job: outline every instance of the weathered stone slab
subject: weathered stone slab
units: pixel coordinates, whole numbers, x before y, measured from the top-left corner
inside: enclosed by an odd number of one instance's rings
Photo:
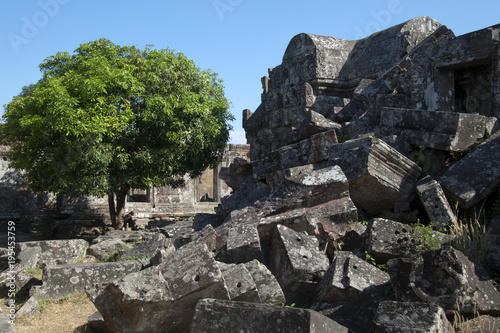
[[[138,244],[134,247],[126,249],[120,256],[120,260],[137,260],[143,258],[152,258],[156,254],[159,249],[167,249],[167,252],[171,252],[175,251],[173,243],[171,239],[167,239],[163,234],[159,233],[152,233],[149,239],[145,241]]]
[[[125,332],[129,333],[138,332],[153,332],[161,327],[170,327],[172,319],[168,315],[168,310],[172,305],[173,300],[167,283],[161,274],[159,266],[154,266],[138,272],[130,274],[118,280],[113,281],[107,285],[97,289],[91,288],[87,289],[87,294],[104,319],[106,325],[111,332]]]
[[[272,273],[268,270],[266,266],[257,260],[253,260],[244,264],[247,269],[251,275],[257,288],[258,295],[261,303],[280,305],[285,303],[285,298],[282,290],[278,282]]]
[[[457,219],[439,183],[429,176],[426,176],[417,183],[417,192],[431,221],[442,227],[452,225],[456,223]]]
[[[316,303],[311,306],[311,309],[316,311],[335,321],[349,329],[349,332],[370,332],[372,329],[374,317],[379,304],[378,300],[369,302],[365,301],[359,302],[344,302],[322,303]]]
[[[41,255],[42,251],[41,247],[37,246],[33,247],[29,247],[16,254],[16,263],[18,267],[15,269],[25,270],[32,269],[36,267],[38,263],[40,255]]]
[[[256,284],[255,283],[252,276],[244,264],[230,264],[218,263],[224,278],[225,284],[229,294],[229,299],[235,301],[254,302],[259,303],[260,299]]]
[[[473,151],[456,163],[452,165],[442,177],[438,180],[446,194],[459,204],[462,208],[466,209],[471,207],[478,203],[497,188],[500,181],[500,144],[500,131],[492,136]]]
[[[312,222],[310,217],[306,210],[300,209],[276,215],[265,217],[260,220],[257,226],[259,239],[259,242],[263,250],[267,250],[267,246],[271,243],[273,237],[277,226],[282,225],[295,231],[311,235],[315,235],[318,231],[317,226]]]
[[[37,297],[31,296],[26,303],[24,303],[22,307],[16,312],[16,316],[18,317],[23,315],[32,316],[36,315],[40,315],[41,313],[39,310],[39,303],[36,298]],[[2,332],[1,329],[0,332]]]
[[[280,178],[277,184],[279,185],[271,192],[272,198],[267,198],[270,205],[274,205],[276,210],[273,214],[299,208],[310,207],[316,206],[334,200],[349,197],[349,185],[346,177],[341,168],[337,166],[326,167],[317,169],[315,165],[310,164],[284,170],[282,174],[276,177]]]
[[[119,239],[115,238],[110,238],[105,240],[104,240],[92,245],[88,249],[88,254],[93,256],[99,260],[106,260],[113,256],[119,257],[118,256],[127,249],[130,249],[130,245]]]
[[[327,270],[329,266],[328,260],[325,254],[319,250],[319,241],[313,236],[309,236],[295,231],[282,225],[278,225],[273,240],[273,251],[270,260],[270,264],[271,270],[276,277],[280,284],[288,302],[299,304],[307,304],[311,302],[313,296],[318,283],[323,275]]]
[[[238,224],[228,230],[227,247],[227,254],[230,261],[234,263],[245,263],[256,259],[263,262],[263,255],[260,247],[259,236],[257,231],[257,227],[253,224]]]
[[[254,177],[258,179],[263,179],[278,171],[305,165],[318,163],[327,161],[329,157],[329,147],[334,144],[338,143],[336,132],[335,130],[328,131],[312,135],[311,137],[294,144],[284,146],[274,151],[258,160],[254,161],[253,166]]]
[[[126,243],[136,243],[141,242],[148,238],[152,234],[144,231],[137,231],[117,230],[113,230],[107,232],[107,233],[98,237],[93,240],[93,244],[99,243],[108,239],[118,239]]]
[[[193,238],[193,241],[202,242],[206,244],[208,248],[211,252],[216,253],[225,245],[220,243],[218,239],[219,238],[215,230],[212,225],[207,225],[201,230],[196,232]]]
[[[408,225],[394,221],[380,218],[375,218],[369,222],[367,230],[366,246],[366,250],[373,256],[377,263],[386,263],[388,260],[404,256],[414,252],[414,246],[415,240],[412,233],[413,228]]]
[[[305,118],[297,129],[293,131],[283,139],[283,146],[288,145],[302,141],[308,139],[314,135],[324,132],[330,131],[334,129],[340,129],[341,125],[333,121],[326,118],[321,114],[317,112],[311,110],[306,114]]]
[[[235,191],[238,190],[241,185],[245,181],[252,177],[253,173],[252,164],[245,159],[240,157],[234,159],[233,163],[228,166],[230,167],[222,168],[219,173],[219,178],[223,180],[230,187]]]
[[[383,133],[390,134],[400,133],[408,143],[418,146],[423,146],[436,149],[456,152],[465,151],[485,135],[487,127],[487,117],[480,115],[457,112],[420,110],[408,109],[384,108],[381,112],[380,122],[383,126],[380,127]]]
[[[314,302],[325,303],[330,303],[344,301],[369,301],[375,299],[380,300],[386,298],[386,285],[390,280],[390,276],[386,273],[374,266],[359,258],[351,252],[343,251],[336,251],[334,258],[328,270],[322,278],[317,288]]]
[[[14,325],[10,323],[11,319],[8,316],[0,312],[0,332],[5,333],[16,333]]]
[[[196,231],[193,226],[192,221],[185,221],[179,222],[165,226],[160,228],[160,232],[164,234],[167,238],[171,239],[172,243],[173,243],[176,249],[178,249],[187,244],[193,241],[196,237]]]
[[[42,286],[33,287],[30,293],[38,299],[36,300],[58,299],[68,295],[84,292],[86,287],[98,283],[105,283],[124,276],[133,272],[139,271],[142,267],[140,263],[132,261],[128,262],[95,263],[89,264],[72,264],[53,266],[46,266],[44,269]]]
[[[88,318],[88,326],[89,326],[94,330],[98,332],[106,333],[110,332],[102,316],[99,312],[96,312]]]
[[[312,310],[243,302],[226,301],[211,299],[205,299],[199,301],[196,307],[196,312],[191,331],[192,333],[247,332],[285,332],[289,333],[324,332],[343,332],[347,333],[349,330],[336,322]]]
[[[458,312],[462,314],[472,314],[476,311],[487,314],[500,314],[500,293],[497,289],[497,285],[489,276],[481,266],[473,263],[461,252],[449,246],[446,246],[438,250],[425,252],[418,256],[388,260],[388,267],[395,294],[396,300],[406,302],[433,302],[440,306],[448,313]]]
[[[432,303],[416,303],[402,302],[384,301],[379,305],[374,322],[373,332],[380,333],[392,333],[396,332],[405,333],[421,332],[438,333],[450,333],[455,332],[447,318],[443,309],[437,305]]]
[[[189,304],[193,305],[196,304],[197,299],[192,303],[191,297],[200,292],[205,292],[209,291],[215,295],[220,296],[216,298],[228,299],[227,293],[222,274],[206,244],[197,242],[191,243],[175,252],[168,258],[164,265],[160,266],[163,278],[172,286],[171,291],[174,300],[178,300],[178,303]],[[205,296],[209,298],[215,296]]]
[[[260,246],[265,259],[269,256],[268,249],[275,229],[277,225],[283,225],[293,230],[310,235],[315,235],[323,240],[321,241],[327,243],[330,238],[336,239],[341,235],[345,235],[346,231],[351,230],[352,224],[356,223],[358,216],[356,207],[350,198],[346,197],[308,208],[303,208],[285,212],[277,215],[273,215],[259,219],[257,227],[258,229]]]
[[[216,210],[219,215],[228,216],[231,212],[242,209],[252,205],[257,201],[265,197],[270,194],[271,188],[266,184],[253,178],[251,178],[243,182],[238,190],[234,192],[231,196],[227,197],[221,199],[221,203]]]
[[[412,161],[381,140],[369,137],[350,141],[332,146],[328,164],[340,166],[349,181],[349,190],[351,198],[357,206],[371,214],[376,215],[384,210],[393,208],[395,202],[411,201],[415,193],[415,184],[421,172],[420,168]]]
[[[107,285],[97,296],[92,296],[93,302],[103,317],[109,329],[113,332],[185,332],[189,331],[196,304],[200,299],[209,298],[228,299],[229,295],[225,286],[223,276],[212,254],[204,243],[194,242],[186,245],[171,254],[164,263],[128,275]]]
[[[41,241],[17,243],[16,246],[16,253],[20,256],[22,251],[32,247],[39,247],[41,250],[38,261],[39,264],[53,265],[70,264],[76,263],[84,258],[89,244],[88,242],[82,239],[73,239],[69,240],[59,240]]]

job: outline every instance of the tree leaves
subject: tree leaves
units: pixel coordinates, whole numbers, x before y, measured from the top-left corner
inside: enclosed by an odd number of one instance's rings
[[[45,190],[72,195],[103,195],[116,192],[125,187],[144,188],[168,184],[179,185],[184,174],[198,175],[206,168],[219,162],[229,137],[231,115],[221,82],[215,73],[198,69],[185,55],[166,49],[160,50],[148,48],[142,50],[132,47],[116,45],[104,38],[78,46],[74,53],[60,52],[45,59],[40,66],[42,77],[38,83],[27,87],[7,105],[2,131],[4,138],[12,147],[10,158],[13,167],[25,170],[31,186],[38,190]]]

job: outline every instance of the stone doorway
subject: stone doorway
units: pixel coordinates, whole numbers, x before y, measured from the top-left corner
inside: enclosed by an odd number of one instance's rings
[[[458,112],[479,114],[488,117],[492,115],[491,109],[492,99],[492,67],[490,63],[478,66],[456,69],[454,73],[455,87],[455,110]]]

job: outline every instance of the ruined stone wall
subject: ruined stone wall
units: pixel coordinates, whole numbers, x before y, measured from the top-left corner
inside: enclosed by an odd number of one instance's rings
[[[306,123],[316,122],[316,133],[334,128],[339,137],[352,138],[374,131],[379,123],[383,108],[397,108],[479,114],[490,122],[490,132],[500,113],[499,70],[499,25],[456,37],[451,30],[429,17],[419,17],[357,41],[348,41],[335,38],[308,34],[300,34],[292,38],[285,52],[282,63],[269,71],[269,76],[262,79],[263,87],[262,102],[255,112],[244,111],[243,124],[247,134],[247,141],[251,144],[250,159],[255,160],[295,141]],[[322,116],[323,125],[317,125]]]
[[[250,158],[253,160],[278,148],[286,143],[285,137],[298,128],[300,124],[310,117],[312,111],[335,121],[348,121],[363,108],[362,101],[355,99],[359,85],[363,89],[369,87],[373,80],[378,79],[389,69],[397,65],[404,57],[441,26],[437,21],[426,17],[420,17],[390,28],[358,41],[349,41],[336,38],[309,34],[300,34],[292,38],[285,52],[282,63],[269,71],[269,76],[262,79],[263,86],[262,103],[253,115],[248,114],[244,115],[244,127],[247,133],[247,139],[251,146]],[[338,113],[347,107],[342,114]]]
[[[145,190],[131,190],[127,200],[126,211],[134,211],[138,218],[160,217],[174,215],[192,215],[198,212],[213,212],[221,198],[230,194],[231,190],[218,176],[219,168],[228,166],[237,157],[247,157],[249,145],[228,145],[221,165],[214,170],[206,170],[201,178],[195,179],[185,178],[186,187],[180,188],[162,187]],[[88,196],[76,199],[58,198],[48,193],[34,194],[24,186],[22,176],[20,172],[9,168],[6,154],[9,148],[1,145],[0,150],[0,220],[25,220],[29,230],[30,221],[42,215],[56,216],[58,218],[66,218],[70,216],[86,219],[101,215],[107,218],[108,214],[108,205],[107,198]]]
[[[52,208],[56,201],[55,197],[49,193],[34,193],[26,187],[24,178],[21,172],[10,168],[6,154],[10,148],[6,146],[0,146],[0,220],[5,220],[20,219],[26,221],[27,226],[33,219],[32,216],[35,212],[40,216]],[[21,231],[25,229],[23,225],[19,225],[18,228]]]

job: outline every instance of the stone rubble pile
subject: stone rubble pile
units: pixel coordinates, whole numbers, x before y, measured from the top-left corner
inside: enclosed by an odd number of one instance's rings
[[[447,228],[458,222],[452,206],[472,210],[486,199],[497,202],[500,179],[500,73],[500,25],[459,36],[431,18],[420,17],[356,41],[300,33],[290,41],[281,64],[263,78],[262,103],[254,113],[244,111],[244,126],[250,146],[249,160],[239,158],[228,168],[221,170],[221,177],[235,190],[233,195],[223,198],[216,215],[206,215],[173,224],[156,225],[149,231],[112,231],[94,240],[92,245],[61,245],[72,259],[87,253],[101,260],[113,257],[116,262],[78,264],[57,259],[55,246],[42,244],[22,245],[17,254],[20,277],[27,268],[45,262],[43,281],[31,281],[33,298],[56,298],[84,290],[100,312],[91,317],[88,324],[100,331],[123,332],[451,332],[453,315],[472,316],[477,313],[500,316],[500,290],[484,267],[450,245],[454,242],[438,231],[426,236],[438,241],[437,249],[429,249],[415,230],[417,220],[432,222]],[[487,269],[500,275],[500,220],[498,216],[490,224],[485,248]]]

